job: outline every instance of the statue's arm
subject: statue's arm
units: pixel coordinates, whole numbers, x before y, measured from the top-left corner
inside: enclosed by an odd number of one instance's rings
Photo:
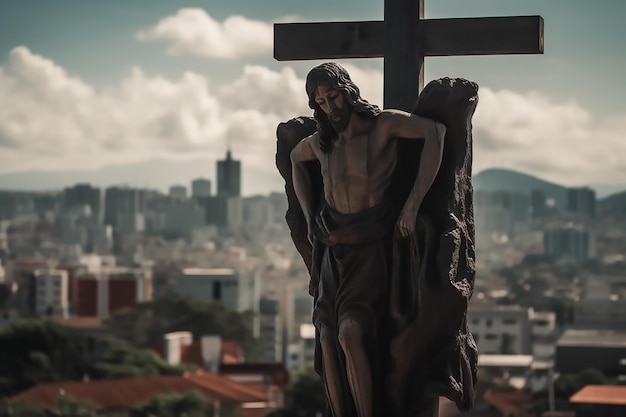
[[[401,236],[407,237],[414,232],[417,212],[426,194],[430,188],[436,177],[442,160],[444,140],[446,129],[444,125],[427,118],[404,112],[392,110],[386,112],[388,116],[388,131],[385,137],[389,139],[401,137],[400,138],[424,140],[417,174],[413,185],[401,212],[396,227]]]
[[[312,143],[316,134],[302,140],[295,146],[290,155],[292,164],[292,177],[293,187],[303,212],[308,228],[308,239],[312,243],[312,218],[314,214],[313,200],[313,190],[311,178],[308,169],[304,166],[304,162],[317,159]]]

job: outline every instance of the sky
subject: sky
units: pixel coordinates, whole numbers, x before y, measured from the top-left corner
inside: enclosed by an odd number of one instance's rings
[[[303,83],[308,70],[322,61],[277,62],[273,58],[273,23],[292,22],[382,20],[384,0],[303,1],[259,0],[0,0],[0,174],[33,170],[96,169],[107,165],[132,163],[158,158],[208,161],[206,177],[214,178],[213,163],[229,149],[243,162],[243,194],[281,190],[282,182],[274,167],[276,125],[295,116],[310,115]],[[479,83],[479,106],[474,118],[474,174],[488,168],[510,168],[568,186],[599,185],[626,188],[626,22],[626,0],[426,0],[425,18],[542,15],[545,21],[545,54],[536,55],[425,58],[425,81],[447,76],[466,78]],[[367,100],[382,105],[382,59],[339,60],[348,70]]]

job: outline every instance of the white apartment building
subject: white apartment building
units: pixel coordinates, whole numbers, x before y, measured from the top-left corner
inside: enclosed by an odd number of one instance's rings
[[[181,271],[176,283],[172,287],[172,291],[182,296],[186,296],[199,301],[219,301],[227,308],[241,312],[249,310],[258,311],[260,296],[259,278],[257,272],[239,272],[232,268],[186,268]]]
[[[67,270],[42,269],[34,271],[35,283],[36,287],[35,292],[35,313],[40,316],[47,315],[60,315],[65,316],[68,314],[69,306],[68,294],[69,282]]]
[[[622,331],[626,330],[626,278],[619,276],[612,276],[590,275],[585,281],[581,298],[575,305],[574,314],[575,324],[577,328],[619,330]]]
[[[468,324],[481,354],[506,354],[527,355],[532,354],[530,309],[517,306],[480,306],[468,309]]]
[[[480,306],[472,308],[468,311],[468,321],[470,330],[476,341],[480,354],[495,355],[533,355],[536,360],[550,360],[554,357],[556,341],[556,314],[552,312],[536,312],[531,308],[516,306]]]

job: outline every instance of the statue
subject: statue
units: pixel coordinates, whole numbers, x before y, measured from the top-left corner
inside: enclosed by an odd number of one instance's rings
[[[285,181],[289,207],[286,218],[295,244],[310,272],[310,292],[314,299],[313,321],[317,330],[316,367],[326,389],[329,408],[326,413],[335,417],[417,416],[436,415],[439,396],[447,396],[463,410],[471,407],[476,376],[477,347],[467,328],[466,311],[474,280],[474,232],[471,181],[471,119],[477,100],[477,85],[464,80],[446,78],[432,82],[422,92],[412,113],[395,110],[383,110],[361,98],[359,90],[342,67],[331,62],[314,67],[307,76],[306,91],[315,118],[300,117],[278,125],[277,165]]]

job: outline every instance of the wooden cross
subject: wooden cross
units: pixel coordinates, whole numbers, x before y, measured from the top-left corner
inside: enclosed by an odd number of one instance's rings
[[[410,111],[423,84],[423,62],[425,56],[488,55],[501,54],[543,54],[543,17],[537,16],[438,19],[424,19],[424,0],[385,0],[384,21],[274,24],[274,57],[278,60],[300,60],[384,57],[384,107]]]

